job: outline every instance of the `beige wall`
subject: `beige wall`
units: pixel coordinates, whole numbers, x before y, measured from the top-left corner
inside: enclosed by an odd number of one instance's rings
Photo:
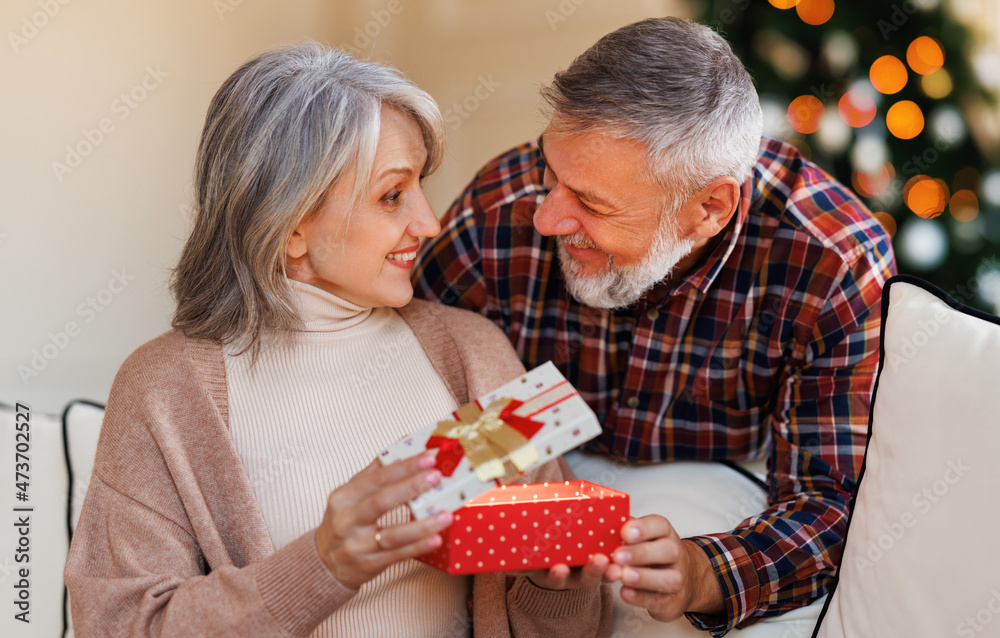
[[[538,108],[538,88],[604,34],[626,24],[654,15],[683,15],[683,4],[668,0],[634,0],[626,2],[598,0],[369,0],[352,3],[341,11],[334,26],[335,44],[353,48],[375,60],[394,64],[437,99],[446,119],[448,135],[448,159],[439,173],[426,182],[426,192],[435,210],[442,214],[481,164],[504,150],[537,136],[545,126]]]
[[[434,95],[448,118],[448,152],[445,167],[426,184],[431,203],[440,215],[480,164],[495,154],[538,134],[543,126],[537,110],[537,87],[605,32],[645,16],[684,13],[675,0],[357,0],[352,2],[236,0],[3,0],[0,10],[4,41],[0,46],[2,149],[0,171],[3,187],[0,214],[0,401],[30,403],[36,411],[56,412],[72,397],[105,401],[115,371],[132,349],[168,328],[172,303],[165,285],[187,231],[193,154],[208,101],[222,80],[247,58],[260,51],[311,37],[331,45],[363,46],[365,55],[392,63]]]

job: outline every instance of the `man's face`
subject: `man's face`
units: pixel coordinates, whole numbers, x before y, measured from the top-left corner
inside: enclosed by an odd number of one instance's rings
[[[561,267],[571,294],[587,306],[605,308],[623,307],[632,304],[647,290],[666,277],[677,263],[691,252],[697,242],[692,233],[681,228],[676,211],[665,211],[666,199],[661,189],[647,177],[646,151],[640,143],[591,133],[568,136],[554,132],[551,128],[544,132],[540,141],[547,166],[543,180],[550,192],[534,214],[533,225],[542,235],[556,235]]]

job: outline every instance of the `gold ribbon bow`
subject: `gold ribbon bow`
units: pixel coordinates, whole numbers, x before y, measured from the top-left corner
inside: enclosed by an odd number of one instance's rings
[[[526,418],[511,414],[518,404],[508,409],[513,399],[496,399],[484,410],[474,401],[456,409],[455,416],[459,419],[441,421],[431,437],[456,440],[469,459],[479,479],[484,482],[497,479],[502,483],[513,481],[526,469],[539,460],[539,454],[528,438],[534,434],[541,425]],[[446,446],[442,445],[442,453]]]

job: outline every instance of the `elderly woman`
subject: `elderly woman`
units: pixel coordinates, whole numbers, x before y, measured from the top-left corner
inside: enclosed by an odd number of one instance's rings
[[[247,63],[225,82],[210,105],[196,162],[197,220],[172,279],[177,306],[171,331],[140,347],[122,366],[111,391],[91,482],[66,568],[75,634],[86,636],[422,636],[597,635],[608,632],[610,596],[600,584],[608,559],[599,555],[580,571],[562,565],[531,574],[452,577],[412,559],[440,545],[451,514],[411,521],[404,503],[442,480],[429,455],[386,466],[371,462],[378,450],[523,372],[506,339],[489,321],[470,313],[413,300],[409,277],[419,239],[441,230],[421,191],[420,180],[437,167],[442,155],[442,118],[431,97],[388,69],[309,44],[265,54]],[[562,466],[550,462],[524,479],[558,480]]]

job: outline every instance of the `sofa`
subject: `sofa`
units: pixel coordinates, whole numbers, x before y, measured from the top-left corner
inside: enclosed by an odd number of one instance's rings
[[[1000,579],[993,570],[1000,561],[998,491],[1000,467],[992,457],[1000,445],[1000,318],[964,306],[933,286],[913,277],[897,276],[886,284],[882,304],[881,364],[873,398],[865,460],[851,509],[842,565],[829,594],[810,605],[730,634],[742,638],[855,638],[897,636],[1000,636]],[[5,443],[0,475],[15,478],[2,492],[4,520],[0,520],[0,584],[6,613],[0,614],[0,636],[45,637],[72,636],[62,577],[69,541],[89,480],[104,408],[98,402],[72,401],[60,415],[31,412],[25,405],[0,404],[0,429]],[[576,451],[565,457],[577,476],[630,494],[632,516],[664,513],[683,536],[727,529],[766,506],[763,459],[740,464],[681,462],[631,468],[606,457]],[[704,636],[683,619],[665,624],[651,620],[644,610],[628,607],[616,596],[613,637]],[[26,479],[16,475],[15,462],[28,462]],[[17,619],[22,607],[30,624]]]
[[[60,415],[35,412],[20,404],[0,403],[0,428],[4,441],[12,441],[12,452],[0,461],[4,476],[21,479],[3,491],[4,511],[10,518],[0,522],[0,585],[4,601],[13,594],[15,604],[0,616],[0,636],[32,638],[72,636],[62,574],[68,550],[71,530],[77,519],[89,481],[103,413],[103,405],[90,401],[71,401]],[[29,459],[22,475],[16,475],[16,462],[25,462],[22,457],[13,457],[20,449]],[[19,500],[19,493],[25,493],[27,500]],[[28,556],[19,563],[17,556]],[[20,554],[15,553],[17,548],[26,550]]]
[[[73,633],[62,575],[71,534],[87,491],[103,413],[103,404],[87,400],[71,401],[60,415],[32,412],[25,420],[23,406],[0,403],[0,427],[6,440],[14,440],[18,423],[29,422],[31,462],[28,501],[18,505],[9,489],[3,496],[11,502],[3,511],[12,512],[14,507],[32,507],[30,514],[30,565],[26,588],[13,589],[19,578],[14,558],[0,559],[0,584],[7,593],[28,590],[28,623],[19,622],[11,612],[0,616],[0,635],[24,638],[72,637]],[[632,514],[636,516],[654,512],[667,512],[681,534],[690,535],[726,529],[766,506],[763,459],[746,463],[676,463],[659,466],[629,467],[594,454],[575,452],[566,457],[577,476],[630,493]],[[684,619],[666,624],[653,621],[644,610],[632,608],[617,599],[612,636],[644,637],[648,636],[705,637]],[[742,638],[790,638],[810,635],[821,605],[816,604],[737,633]],[[14,548],[18,541],[18,529],[4,523],[0,525],[0,548]]]

